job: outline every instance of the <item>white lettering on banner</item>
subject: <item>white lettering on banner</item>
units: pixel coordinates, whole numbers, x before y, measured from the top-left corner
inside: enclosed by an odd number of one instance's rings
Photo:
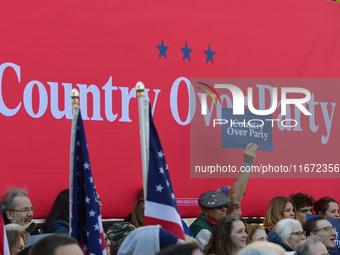
[[[153,89],[153,90],[155,94],[155,98],[154,98],[151,111],[152,115],[153,116],[156,104],[158,98],[158,94],[159,94],[161,90],[157,89]],[[151,90],[149,89],[145,89],[144,91],[144,95],[146,99],[149,99],[148,92]]]
[[[314,99],[314,93],[313,93],[311,98],[307,104],[309,105],[309,109],[312,115],[311,115],[309,119],[310,129],[312,132],[316,132],[318,130],[319,126],[320,125],[316,126],[315,123],[315,119],[314,114],[315,116],[315,110],[314,106],[319,104],[317,103],[319,102],[315,102]]]
[[[320,107],[322,112],[326,133],[321,135],[321,144],[327,144],[330,135],[336,103],[322,102],[316,102],[314,94],[308,95],[307,90],[294,91],[293,88],[281,89],[282,99],[279,103],[272,99],[277,97],[277,90],[269,85],[261,85],[257,84],[259,95],[259,111],[253,107],[252,89],[248,87],[248,98],[244,96],[236,86],[228,88],[233,92],[234,105],[236,103],[241,110],[247,105],[258,114],[271,112],[281,106],[281,112],[272,124],[276,122],[278,127],[281,131],[285,130],[290,131],[303,131],[300,120],[301,113],[308,114],[310,130],[314,133],[319,130],[319,125],[316,121],[316,107]],[[72,87],[72,83],[61,83],[64,89],[64,107],[59,108],[59,83],[50,81],[46,83],[50,86],[50,95],[48,93],[43,83],[37,80],[29,81],[26,85],[23,92],[23,101],[15,102],[16,107],[12,108],[6,107],[5,100],[6,95],[3,94],[3,80],[6,67],[14,70],[18,83],[21,82],[21,67],[11,62],[7,62],[0,65],[0,114],[10,117],[16,115],[23,104],[26,111],[31,118],[41,118],[46,112],[48,104],[48,95],[50,98],[50,109],[52,116],[56,119],[60,119],[64,117],[67,119],[72,119],[72,106],[69,97]],[[185,77],[179,77],[173,82],[170,93],[170,106],[172,115],[175,121],[180,125],[188,125],[193,119],[196,109],[196,95],[201,102],[206,101],[203,93],[196,93],[189,79]],[[118,93],[119,88],[121,99],[121,116],[118,122],[132,122],[129,116],[129,108],[131,99],[136,100],[136,93],[135,88],[113,86],[112,77],[111,75],[105,85],[101,88],[104,92],[105,108],[105,117],[110,122],[116,121],[120,112],[114,111],[113,93]],[[83,119],[100,121],[104,120],[101,114],[101,92],[98,85],[76,84],[80,91],[80,106],[82,110]],[[183,122],[179,117],[178,100],[178,90],[181,82],[184,82],[189,95],[189,105],[186,118]],[[294,100],[294,109],[292,114],[289,104],[293,103],[286,98],[286,94],[291,92],[299,92],[305,94],[306,98]],[[204,115],[206,127],[210,125],[214,106],[213,102],[209,109],[204,111],[209,113]],[[93,116],[89,119],[87,98],[91,94],[93,98]],[[229,95],[220,94],[221,102],[225,101],[227,107],[232,107],[232,103]],[[152,114],[154,113],[160,89],[152,89],[155,94],[152,109]],[[34,87],[38,89],[39,100],[38,104],[33,103],[33,93]],[[217,119],[221,119],[221,112],[222,106],[218,100],[216,113]],[[265,91],[269,91],[270,105],[269,109],[265,109],[266,102]],[[145,97],[149,98],[149,89],[145,89]],[[33,109],[35,105],[39,105],[35,113]],[[294,112],[295,121],[290,117]],[[242,100],[234,100],[239,96]],[[307,97],[311,99],[305,103]],[[308,105],[308,112],[305,107]],[[285,115],[284,120],[282,115]]]
[[[191,95],[195,95],[195,92],[190,80],[184,77],[180,77],[175,80],[175,81],[172,86],[170,94],[170,104],[171,112],[174,118],[178,124],[183,125],[188,125],[191,121],[195,113],[196,105],[196,100],[195,96],[190,96]],[[189,96],[189,103],[188,112],[186,120],[184,122],[182,121],[181,120],[179,116],[177,99],[178,97],[178,91],[179,85],[181,81],[185,81]]]
[[[10,109],[5,105],[2,94],[2,81],[4,70],[8,67],[12,67],[14,70],[17,76],[19,83],[21,79],[19,78],[21,77],[20,72],[20,66],[17,65],[12,63],[4,63],[0,65],[0,107],[0,113],[4,115],[5,116],[12,116],[16,114],[19,110],[21,106],[21,102],[19,103],[15,109]]]
[[[23,100],[24,106],[27,112],[30,116],[34,118],[38,118],[42,116],[45,112],[47,108],[48,100],[47,93],[45,88],[41,82],[37,81],[30,81],[26,86],[24,90],[24,96]],[[38,112],[36,115],[33,111],[32,98],[32,92],[34,84],[38,86],[39,96],[39,107]]]
[[[176,198],[177,207],[178,206],[198,206],[198,198]]]
[[[122,99],[122,116],[120,120],[118,121],[127,122],[132,122],[130,118],[129,117],[129,107],[130,99],[132,98],[136,98],[136,93],[135,88],[132,88],[130,92],[128,90],[130,89],[126,87],[120,87]]]
[[[89,120],[89,118],[87,115],[87,95],[90,91],[91,92],[93,96],[93,116],[90,120],[98,120],[102,121],[103,119],[100,115],[100,92],[97,86],[91,84],[88,88],[86,84],[76,84],[79,88],[80,107],[83,120]]]
[[[48,82],[46,83],[50,85],[51,97],[51,104],[50,102],[52,116],[53,115],[56,119],[60,119],[65,116],[66,116],[67,120],[72,118],[72,103],[70,99],[70,95],[72,88],[72,84],[70,83],[62,83],[62,84],[64,88],[64,110],[60,112],[58,105],[59,100],[58,99],[58,83],[56,82]]]
[[[206,106],[206,103],[202,109],[206,114],[202,115],[204,116],[205,123],[207,127],[208,126],[210,122],[211,117],[213,110],[214,103],[212,100],[211,103],[210,108]],[[197,94],[199,97],[200,102],[202,105],[202,101],[206,100],[207,94],[205,93],[197,93]],[[220,106],[220,103],[219,104]]]
[[[112,75],[101,89],[104,90],[105,108],[105,116],[108,121],[112,122],[117,119],[118,113],[113,113],[113,100],[112,102],[113,91],[117,91],[119,87],[121,94],[121,117],[118,122],[131,122],[129,115],[129,109],[130,99],[136,98],[136,93],[135,88],[121,87],[112,86]],[[40,118],[45,114],[48,104],[48,96],[46,88],[40,81],[32,80],[26,84],[23,93],[23,101],[24,107],[29,116],[33,118]],[[72,103],[70,99],[70,93],[72,89],[72,83],[62,83],[64,90],[64,106],[63,110],[59,110],[59,86],[58,82],[46,82],[50,87],[50,107],[52,116],[57,119],[60,119],[64,117],[67,119],[72,119]],[[92,95],[93,101],[93,115],[91,120],[103,121],[101,114],[101,97],[100,90],[97,86],[93,84],[89,86],[86,84],[76,84],[80,92],[80,107],[82,110],[82,116],[84,120],[89,120],[88,111],[88,105],[87,100],[89,95]],[[14,116],[20,109],[22,102],[19,102],[17,106],[13,109],[8,108],[5,104],[4,97],[2,90],[3,84],[3,76],[6,68],[10,68],[14,70],[16,74],[19,84],[21,81],[21,73],[20,66],[13,63],[8,62],[0,65],[0,114],[7,116]],[[35,114],[33,107],[33,92],[34,86],[38,88],[39,101],[38,104],[38,110]],[[152,89],[155,94],[152,106],[152,114],[154,113],[160,89]],[[149,93],[150,89],[145,89],[145,97],[149,100]]]
[[[105,113],[107,120],[111,122],[115,121],[118,115],[117,113],[113,114],[112,94],[113,89],[114,90],[118,90],[116,86],[112,86],[112,77],[111,75],[108,81],[102,88],[105,92]]]
[[[327,108],[328,103],[326,102],[320,102],[320,106],[321,106],[325,123],[327,131],[327,136],[322,136],[321,142],[324,144],[326,144],[328,141],[330,133],[331,125],[333,118],[334,110],[336,103],[331,103],[332,107],[332,111],[330,119],[329,116]]]

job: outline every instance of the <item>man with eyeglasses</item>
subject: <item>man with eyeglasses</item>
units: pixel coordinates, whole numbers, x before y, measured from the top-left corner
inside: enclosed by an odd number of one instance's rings
[[[336,228],[332,226],[332,224],[323,216],[318,216],[310,219],[305,223],[304,230],[306,231],[306,235],[309,236],[317,236],[321,238],[321,242],[325,245],[327,249],[327,250],[331,252],[328,254],[335,255],[340,255],[340,252],[336,251],[330,251],[335,248]]]
[[[28,224],[32,221],[35,209],[32,205],[27,192],[23,189],[9,189],[3,196],[1,203],[1,209],[5,224],[13,223],[18,224],[22,226]],[[31,234],[39,234],[38,230],[34,230]]]

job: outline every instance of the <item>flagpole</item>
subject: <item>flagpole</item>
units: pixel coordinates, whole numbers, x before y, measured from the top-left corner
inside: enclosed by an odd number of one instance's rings
[[[72,211],[73,183],[74,159],[75,149],[76,129],[78,116],[79,114],[79,105],[78,107],[79,99],[79,93],[77,89],[72,89],[71,93],[70,95],[72,99],[73,113],[72,125],[71,132],[71,136],[70,157],[70,174],[69,195],[69,225],[70,227],[69,236],[71,236],[71,229]]]
[[[144,84],[140,81],[136,83],[136,89],[138,100],[140,130],[141,150],[142,163],[143,181],[143,187],[144,187],[143,191],[144,195],[144,199],[146,199],[147,189],[147,183],[148,163],[147,142],[146,135],[145,120],[144,105],[146,102],[144,96],[144,92],[145,88]]]

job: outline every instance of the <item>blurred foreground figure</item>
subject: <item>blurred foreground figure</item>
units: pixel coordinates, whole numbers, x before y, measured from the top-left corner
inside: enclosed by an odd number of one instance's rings
[[[54,234],[49,236],[48,236],[40,240],[35,244],[33,246],[29,252],[29,255],[85,255],[79,246],[77,241],[73,238],[67,236],[63,234]]]
[[[296,255],[327,255],[328,253],[326,246],[321,242],[321,238],[320,238],[316,236],[310,236],[304,241],[300,244],[298,246],[296,250]]]
[[[284,249],[279,245],[273,243],[267,242],[255,242],[248,245],[244,248],[237,252],[235,255],[285,255],[286,253]]]
[[[181,245],[172,245],[165,248],[156,254],[158,255],[203,255],[200,250],[197,242],[195,243],[189,243]]]
[[[118,251],[118,255],[154,255],[162,249],[170,245],[179,243],[179,239],[174,235],[166,230],[162,229],[160,225],[154,226],[148,226],[140,227],[130,232],[120,246]]]

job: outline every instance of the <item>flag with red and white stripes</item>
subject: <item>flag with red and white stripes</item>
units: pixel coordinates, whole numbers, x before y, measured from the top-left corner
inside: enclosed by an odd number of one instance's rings
[[[103,229],[101,215],[98,203],[96,188],[92,174],[86,140],[85,133],[80,111],[80,109],[77,121],[76,130],[74,154],[73,176],[72,191],[72,203],[71,226],[70,230],[71,236],[78,240],[85,254],[106,255]]]
[[[4,221],[1,212],[1,207],[0,210],[0,243],[0,255],[10,255],[9,247],[7,239],[6,232],[4,225]]]
[[[176,202],[175,197],[170,178],[169,171],[158,135],[152,118],[151,109],[150,107],[149,114],[149,168],[147,180],[147,190],[144,213],[144,225],[155,225],[159,224],[164,229],[172,233],[182,240],[185,240],[185,238],[180,215],[179,215]]]

